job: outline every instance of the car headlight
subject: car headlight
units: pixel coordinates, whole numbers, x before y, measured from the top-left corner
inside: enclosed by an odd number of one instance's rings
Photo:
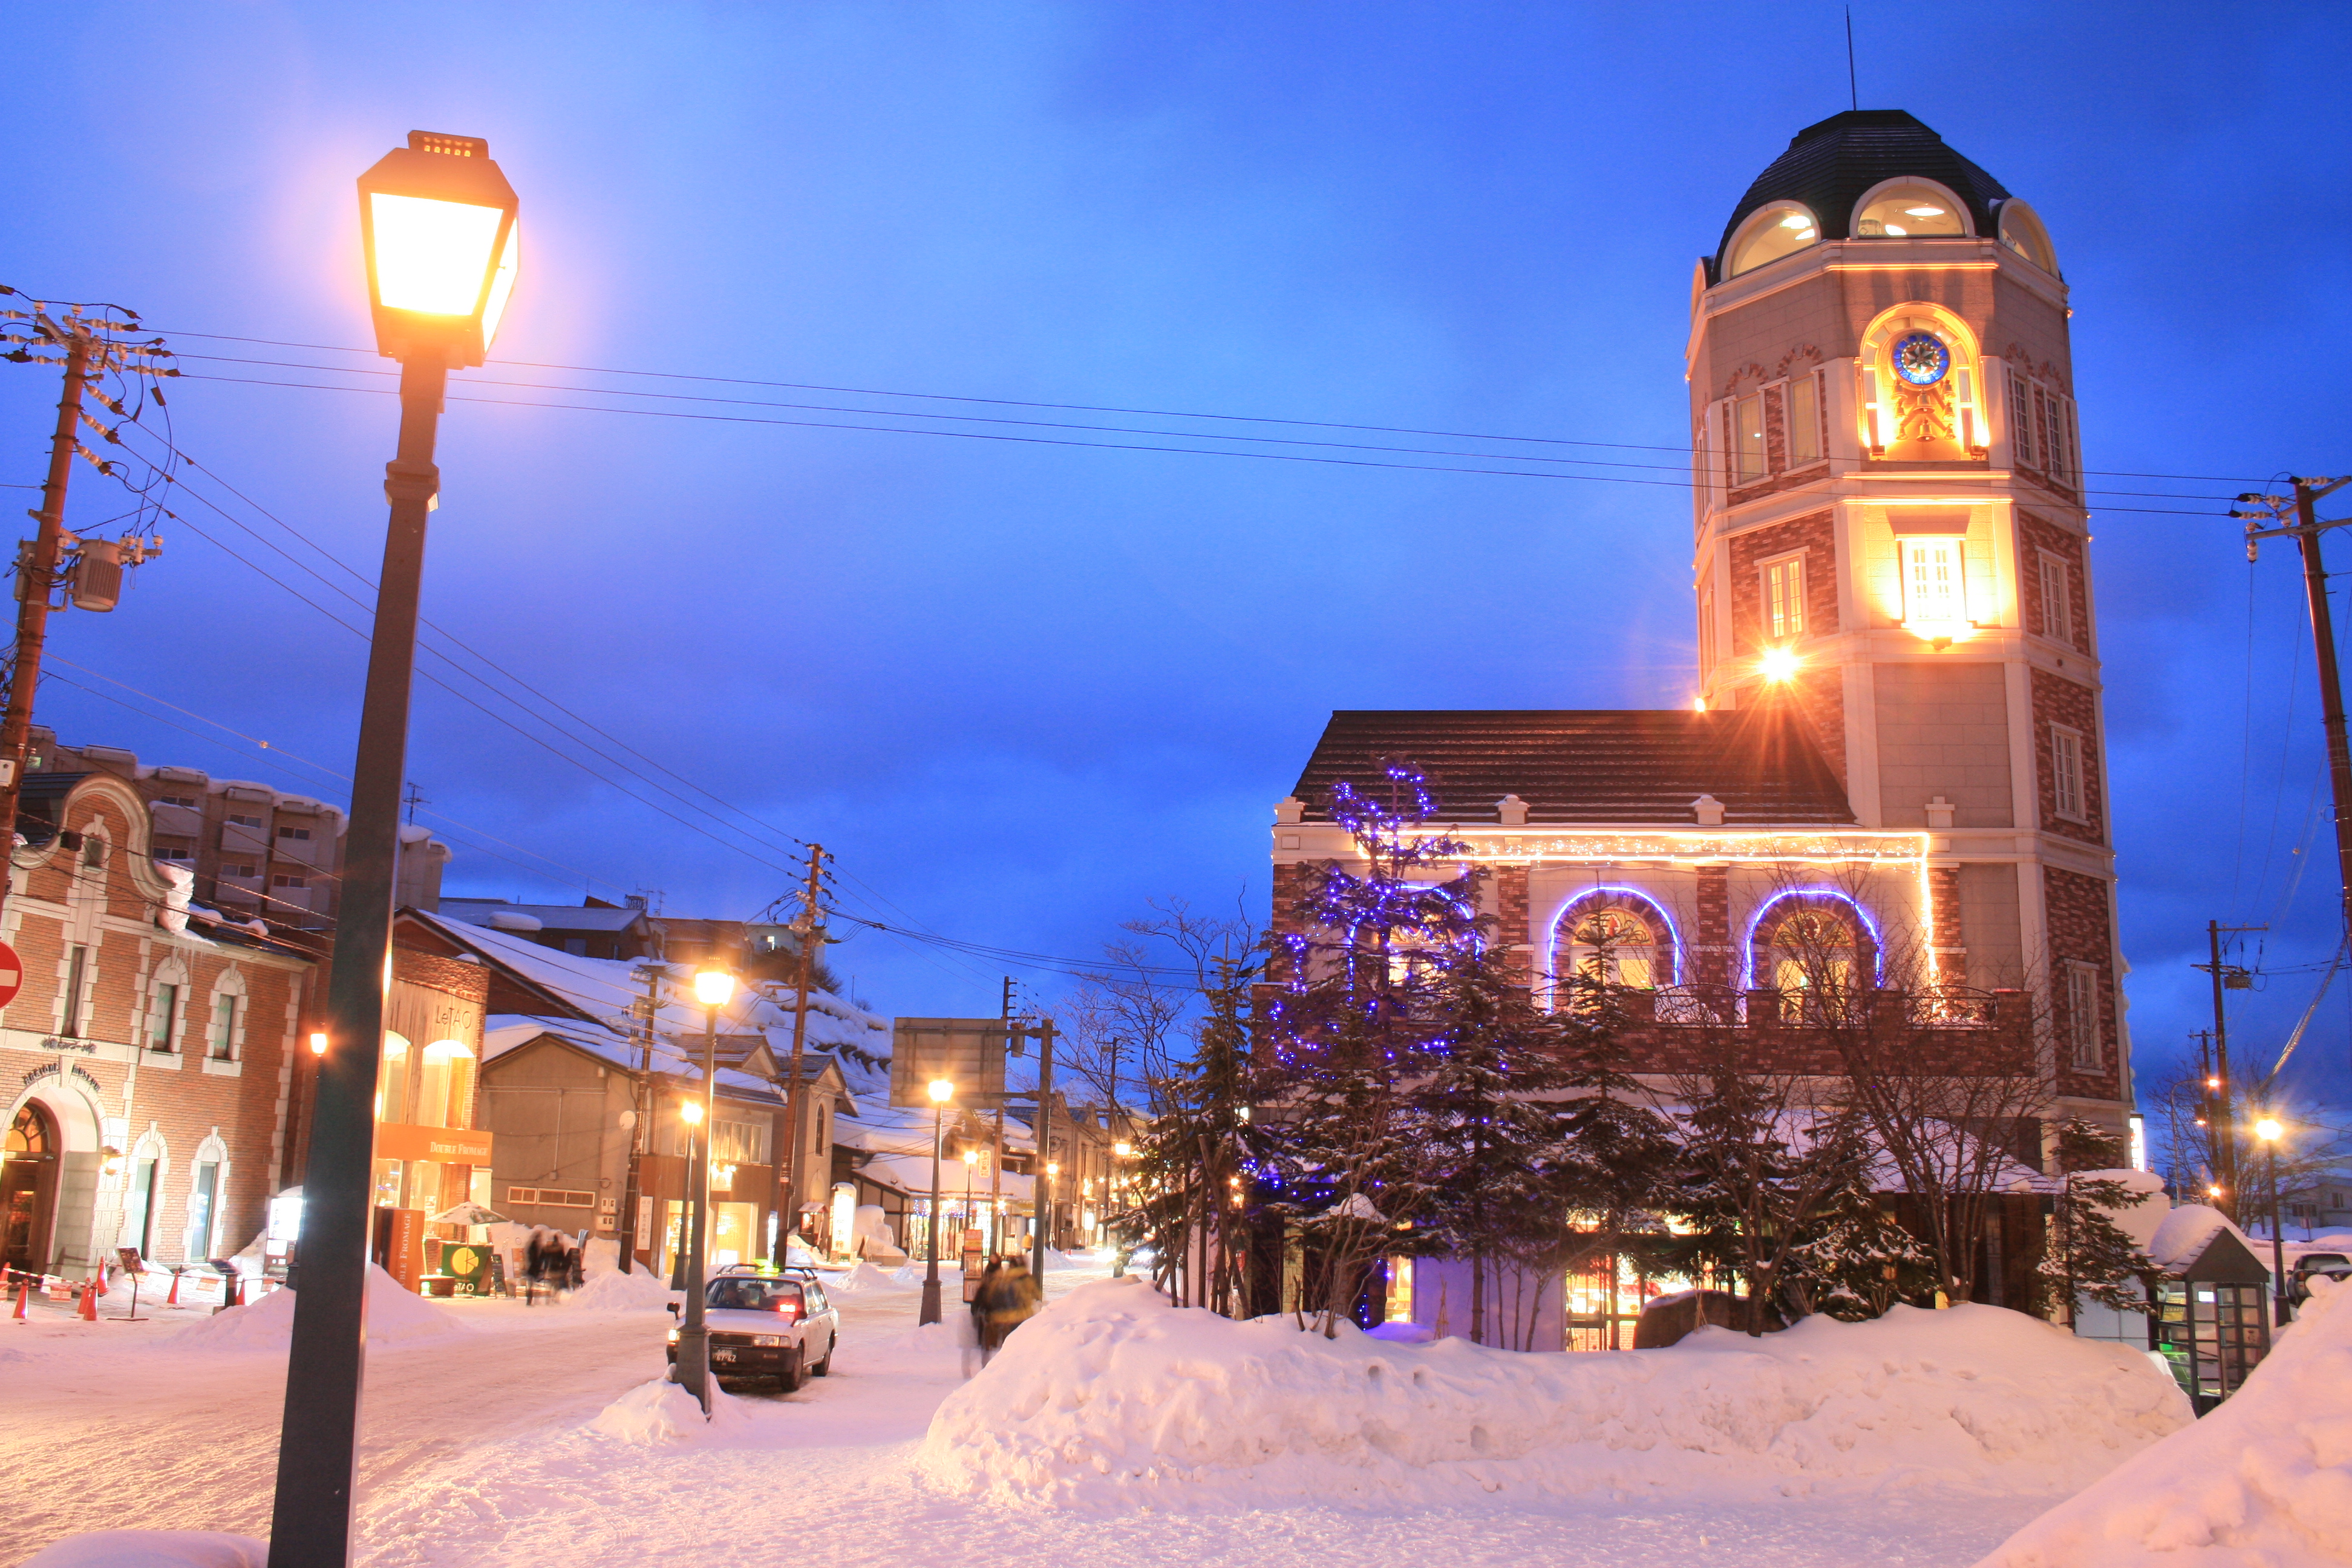
[[[754,1335],[751,1342],[757,1347],[781,1347],[784,1342],[783,1337],[776,1335]]]
[[[679,1330],[674,1327],[668,1331],[667,1335],[667,1342],[674,1345],[679,1342]]]

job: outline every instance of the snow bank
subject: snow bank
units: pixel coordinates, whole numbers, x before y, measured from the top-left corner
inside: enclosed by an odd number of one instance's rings
[[[267,1542],[246,1536],[204,1531],[156,1531],[126,1530],[92,1532],[58,1541],[26,1561],[23,1568],[265,1568],[268,1559]]]
[[[903,1288],[901,1282],[893,1275],[861,1258],[849,1269],[838,1275],[828,1275],[824,1281],[828,1291],[851,1294],[877,1289],[895,1289]]]
[[[2282,1336],[2241,1390],[2203,1419],[2135,1458],[2099,1482],[2021,1530],[1980,1564],[1980,1568],[2136,1568],[2153,1563],[2235,1568],[2240,1565],[2341,1563],[2352,1556],[2352,1285],[2315,1279],[2301,1320]]]
[[[593,1275],[580,1289],[572,1292],[562,1300],[567,1310],[598,1311],[660,1310],[673,1299],[683,1300],[669,1289],[665,1278],[634,1269],[626,1275],[613,1270]]]
[[[173,1348],[238,1352],[284,1352],[289,1347],[297,1291],[281,1289],[246,1305],[228,1309],[163,1337],[160,1342]],[[379,1266],[370,1264],[367,1279],[367,1337],[371,1347],[413,1342],[472,1331],[457,1315],[404,1289]]]
[[[589,1424],[589,1429],[638,1446],[689,1446],[733,1435],[752,1421],[750,1405],[713,1386],[711,1412],[708,1421],[695,1397],[685,1387],[664,1378],[640,1384],[604,1407]]]
[[[1437,1506],[1504,1491],[1528,1496],[1715,1494],[1739,1497],[1939,1484],[2044,1496],[2079,1489],[2189,1421],[2186,1398],[2138,1352],[2076,1337],[2025,1315],[1978,1305],[1935,1312],[1907,1309],[1863,1325],[1814,1318],[1763,1340],[1706,1328],[1669,1351],[1519,1354],[1448,1339],[1426,1347],[1382,1342],[1348,1327],[1329,1342],[1278,1318],[1239,1323],[1170,1303],[1132,1278],[1090,1283],[1054,1303],[1020,1330],[984,1372],[950,1395],[931,1421],[921,1460],[946,1488],[1006,1501],[1121,1510],[1145,1505],[1254,1507],[1310,1500]]]

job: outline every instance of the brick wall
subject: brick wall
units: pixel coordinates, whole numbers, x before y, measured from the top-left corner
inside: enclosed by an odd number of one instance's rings
[[[1832,512],[1823,510],[1745,531],[1731,537],[1728,590],[1732,626],[1731,656],[1754,655],[1766,645],[1760,563],[1801,550],[1804,552],[1806,636],[1831,636],[1838,630],[1838,567]]]
[[[2074,1070],[2064,1047],[2056,1052],[2061,1093],[2112,1100],[2119,1094],[2117,1019],[2109,887],[2105,880],[2053,867],[2042,868],[2049,947],[2052,959],[2051,990],[2059,999],[2053,1008],[2053,1015],[2063,1009],[2061,977],[2068,962],[2095,966],[2099,1004],[2098,1038],[2103,1067],[2096,1074]]]
[[[1933,907],[1930,943],[1935,954],[1938,976],[1944,985],[1965,986],[1969,983],[1959,867],[1931,867],[1928,875]]]
[[[2018,581],[2026,628],[2039,636],[2053,636],[2042,593],[2040,557],[2044,552],[2061,558],[2068,566],[2069,617],[2073,633],[2070,645],[2084,651],[2090,651],[2090,626],[2084,542],[2081,535],[2058,528],[2021,510],[2018,514]]]
[[[2051,671],[2034,668],[2030,670],[2040,825],[2043,830],[2089,844],[2103,845],[2105,841],[2102,741],[2097,729],[2095,696],[2089,688]],[[2083,785],[2086,822],[2078,822],[2057,815],[2053,730],[2053,724],[2072,729],[2083,738]]]

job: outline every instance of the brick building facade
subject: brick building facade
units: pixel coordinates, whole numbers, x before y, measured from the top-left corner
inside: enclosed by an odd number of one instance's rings
[[[1681,711],[1337,712],[1274,824],[1275,929],[1296,930],[1308,867],[1352,852],[1328,809],[1333,783],[1372,778],[1383,758],[1408,758],[1425,771],[1451,832],[1490,870],[1487,915],[1541,977],[1600,968],[1650,1000],[1643,1070],[1671,1074],[1710,1032],[1737,1027],[1760,1062],[1832,1073],[1789,999],[1791,931],[1855,964],[1902,962],[1899,984],[1937,998],[1923,1048],[1954,1060],[2029,1036],[2045,1089],[2042,1122],[2079,1116],[2122,1131],[2132,1092],[2120,975],[2095,616],[2071,387],[2067,292],[2046,233],[2030,208],[1906,113],[1854,110],[1806,129],[1751,186],[1693,279],[1687,370],[1695,458],[1693,579],[1699,619],[1696,700]]]

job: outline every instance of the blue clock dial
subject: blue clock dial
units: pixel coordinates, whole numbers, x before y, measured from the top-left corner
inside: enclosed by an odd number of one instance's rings
[[[1896,341],[1892,351],[1892,361],[1895,371],[1906,383],[1921,387],[1932,385],[1941,381],[1949,372],[1950,351],[1937,337],[1927,332],[1913,332]]]

